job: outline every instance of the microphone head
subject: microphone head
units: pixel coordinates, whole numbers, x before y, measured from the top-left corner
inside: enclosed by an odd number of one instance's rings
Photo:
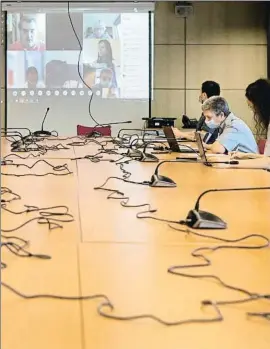
[[[48,112],[50,109],[48,106],[46,110]]]

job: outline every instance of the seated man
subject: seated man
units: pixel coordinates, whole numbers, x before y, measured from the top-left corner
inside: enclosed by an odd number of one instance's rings
[[[213,81],[204,81],[201,87],[201,93],[199,97],[199,102],[202,104],[209,98],[213,96],[219,96],[220,94],[220,86],[217,82]],[[212,139],[214,139],[218,136],[217,134],[217,130],[213,130],[208,128],[208,127],[205,123],[205,118],[203,114],[202,114],[198,122],[197,126],[196,131],[203,131],[208,133],[212,133],[213,135]],[[176,138],[186,138],[190,140],[194,140],[195,138],[195,133],[194,131],[190,132],[185,132],[181,131],[176,128],[174,128],[174,133]]]
[[[221,97],[213,96],[205,101],[202,106],[203,113],[206,119],[205,122],[208,127],[212,129],[218,129],[218,137],[213,144],[204,144],[205,148],[212,153],[223,154],[227,154],[232,151],[238,151],[246,153],[258,153],[258,147],[255,139],[251,131],[244,121],[240,119],[230,112],[229,106],[226,100]]]

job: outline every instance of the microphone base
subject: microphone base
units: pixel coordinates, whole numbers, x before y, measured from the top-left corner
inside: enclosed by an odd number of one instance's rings
[[[165,176],[158,175],[154,174],[151,178],[150,185],[152,187],[176,187],[177,185],[173,180]]]
[[[101,133],[97,131],[94,131],[86,135],[86,138],[95,138],[102,137],[102,134]]]
[[[42,137],[51,136],[51,132],[47,131],[45,131],[39,130],[41,131],[37,131],[33,132],[33,135],[37,137]]]
[[[13,147],[15,148],[11,148],[11,152],[14,152],[23,153],[27,152],[27,149],[18,147]]]
[[[30,138],[28,137],[24,139],[24,144],[28,145],[34,143],[40,142],[44,139],[43,138],[39,137],[32,137]]]
[[[142,155],[143,154],[139,151],[129,149],[127,153],[125,154],[129,157],[134,158],[140,158]]]
[[[142,158],[141,156],[140,162],[159,162],[159,159],[155,156],[151,154],[148,154],[142,153]]]
[[[227,227],[227,223],[217,216],[209,212],[198,210],[190,210],[188,214],[186,221],[187,226],[197,229],[226,229]]]

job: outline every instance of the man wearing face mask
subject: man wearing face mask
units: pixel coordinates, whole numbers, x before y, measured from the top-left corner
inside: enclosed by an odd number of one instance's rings
[[[201,89],[199,97],[199,102],[202,104],[209,98],[213,96],[219,96],[220,94],[220,86],[217,82],[213,81],[206,81],[202,83]],[[196,129],[196,131],[202,131],[210,134],[211,135],[211,142],[215,142],[213,141],[218,137],[217,130],[213,130],[207,127],[205,123],[205,118],[203,114],[202,114],[198,122]],[[195,133],[194,131],[190,132],[185,132],[181,131],[176,128],[173,129],[176,138],[185,138],[191,140],[195,140]],[[207,138],[210,140],[210,137]]]
[[[102,92],[108,92],[108,90],[113,89],[116,87],[113,82],[113,73],[112,69],[108,68],[104,68],[100,73],[100,82],[97,84],[93,86],[92,90],[95,96],[101,97],[105,94]]]
[[[202,108],[203,113],[207,127],[213,130],[218,130],[218,136],[216,140],[213,144],[204,144],[205,148],[211,153],[222,154],[227,154],[232,151],[236,151],[236,150],[247,153],[258,153],[258,149],[256,141],[251,131],[244,121],[240,119],[230,112],[229,106],[227,102],[223,97],[213,96],[208,99],[203,103]]]

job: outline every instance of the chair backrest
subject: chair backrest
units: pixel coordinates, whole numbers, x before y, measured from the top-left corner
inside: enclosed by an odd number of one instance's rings
[[[266,145],[266,140],[264,139],[260,139],[258,142],[259,153],[262,154],[264,154],[264,150]]]
[[[90,134],[95,131],[100,133],[103,136],[111,136],[111,127],[109,126],[101,126],[91,127],[79,125],[77,125],[77,135],[80,136],[84,136]]]

